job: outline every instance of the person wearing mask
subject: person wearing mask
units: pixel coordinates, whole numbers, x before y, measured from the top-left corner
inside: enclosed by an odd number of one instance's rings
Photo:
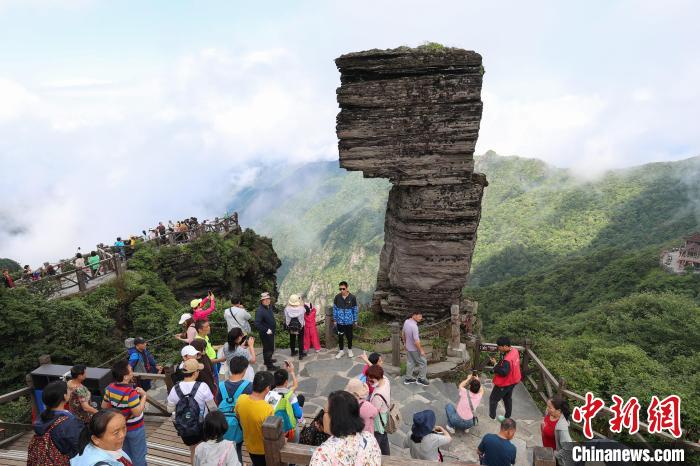
[[[509,337],[504,336],[497,338],[497,345],[500,359],[490,358],[494,373],[493,382],[494,386],[490,395],[489,402],[489,415],[492,419],[496,419],[496,411],[499,401],[502,400],[505,408],[505,416],[499,416],[499,422],[506,418],[510,418],[512,413],[512,396],[514,388],[521,381],[520,360],[520,356],[518,350],[512,347]]]
[[[129,355],[129,363],[135,373],[149,373],[153,374],[162,372],[162,366],[157,364],[152,354],[146,349],[147,341],[142,337],[136,337],[134,340],[134,347],[128,349]],[[137,380],[137,385],[148,391],[151,387],[151,381],[144,379],[142,380]]]
[[[274,381],[273,376],[270,372],[263,371],[255,374],[252,391],[250,395],[243,394],[239,396],[235,406],[235,411],[238,417],[243,433],[243,438],[253,466],[265,466],[265,452],[263,439],[262,426],[267,417],[274,415],[273,407],[264,400],[269,392]]]
[[[253,337],[243,334],[243,330],[238,327],[233,327],[228,333],[227,338],[227,342],[220,351],[219,357],[225,359],[224,369],[224,375],[228,377],[228,367],[230,362],[233,357],[240,356],[244,357],[251,364],[256,364],[256,355],[254,345],[255,341]],[[252,382],[254,374],[253,366],[248,366],[246,373],[246,379]]]
[[[404,448],[409,448],[410,452],[411,458],[437,462],[442,462],[443,458],[439,448],[448,445],[452,439],[449,433],[442,427],[436,425],[436,417],[434,411],[430,410],[424,410],[414,414],[411,435],[406,437],[404,443]]]
[[[80,434],[85,425],[69,412],[64,410],[65,404],[68,400],[68,388],[66,382],[59,380],[50,383],[43,389],[42,398],[45,408],[34,426],[35,433],[28,447],[27,466],[42,466],[53,464],[60,466],[69,464],[69,459],[79,454],[79,442]]]
[[[244,334],[248,335],[251,331],[251,327],[249,322],[252,318],[251,314],[243,307],[240,298],[232,298],[232,306],[224,310],[224,316],[227,326],[227,331],[230,331],[234,328],[238,328],[242,329]]]
[[[199,376],[197,380],[206,383],[209,387],[211,392],[216,395],[218,391],[217,385],[218,383],[218,375],[214,373],[214,366],[206,352],[206,340],[197,337],[192,343],[192,345],[198,353],[197,360],[204,365],[204,369],[200,371]]]
[[[70,373],[70,379],[67,383],[69,394],[69,411],[78,419],[85,424],[89,423],[92,416],[99,411],[91,404],[91,393],[83,384],[86,377],[86,365],[80,364],[72,367]]]
[[[378,408],[368,401],[369,391],[367,384],[356,378],[354,378],[349,380],[345,388],[346,391],[352,394],[357,398],[359,405],[359,413],[364,423],[364,431],[374,434],[374,427],[375,419],[379,412]]]
[[[320,341],[318,333],[316,318],[317,311],[313,304],[309,302],[304,304],[305,311],[304,318],[304,339],[303,348],[306,354],[311,347],[318,353],[320,350]]]
[[[273,371],[279,369],[273,364],[277,361],[273,357],[275,346],[275,336],[276,324],[271,303],[271,295],[266,292],[261,294],[260,299],[260,304],[256,313],[254,322],[255,326],[258,330],[261,342],[262,342],[264,363],[269,371]]]
[[[453,404],[449,403],[445,406],[447,421],[445,428],[453,435],[456,429],[467,431],[476,424],[475,410],[479,405],[484,393],[484,389],[479,379],[475,374],[472,374],[460,383],[458,388],[459,394],[459,399],[456,409]]]
[[[374,435],[380,448],[382,455],[390,456],[390,449],[388,435],[386,432],[386,427],[388,423],[389,410],[391,405],[391,394],[390,381],[384,374],[383,368],[379,364],[368,367],[366,376],[368,385],[372,387],[373,391],[370,401],[378,410],[378,415],[376,415],[374,423]]]
[[[366,375],[368,368],[374,365],[379,365],[383,367],[383,359],[380,353],[374,352],[369,354],[369,356],[363,352],[363,354],[359,355],[358,358],[363,361],[365,365],[362,370],[362,373],[359,378],[362,382],[367,383]],[[373,391],[373,387],[368,385],[369,391],[369,395],[372,395]]]
[[[332,435],[322,445],[315,449],[309,462],[309,466],[342,465],[382,465],[381,452],[374,437],[368,432],[364,431],[364,423],[360,416],[359,409],[359,404],[355,396],[345,391],[334,391],[329,396],[323,419],[325,433]]]
[[[216,401],[220,411],[226,416],[227,424],[232,425],[238,422],[235,419],[235,408],[238,398],[243,394],[252,395],[252,382],[245,379],[245,375],[249,365],[247,358],[240,356],[235,356],[228,362],[230,375],[227,380],[219,383],[219,391],[216,397]],[[240,425],[237,430],[232,427],[231,432],[227,433],[227,438],[235,442],[239,461],[242,461],[242,452],[243,438],[240,429]]]
[[[289,297],[287,305],[284,310],[285,321],[289,335],[291,356],[299,355],[299,361],[306,357],[303,349],[304,331],[304,327],[305,321],[304,316],[306,311],[304,304],[299,295],[293,294]]]
[[[146,391],[139,387],[134,387],[134,380],[133,371],[127,359],[116,362],[112,367],[112,374],[114,381],[106,387],[102,403],[102,409],[116,408],[126,417],[127,432],[123,448],[130,458],[134,466],[146,466],[146,456],[147,452],[146,435],[143,417],[147,396]]]
[[[560,396],[556,396],[547,400],[547,406],[545,415],[541,425],[542,443],[543,447],[548,447],[555,450],[555,456],[559,465],[568,466],[573,464],[572,453],[572,439],[569,432],[570,408],[567,400]]]
[[[424,386],[428,386],[427,375],[427,361],[425,351],[421,344],[418,324],[424,319],[420,311],[414,311],[411,316],[404,323],[401,335],[407,353],[406,370],[406,374],[404,380],[404,384],[417,383]],[[413,377],[416,369],[418,370],[418,375],[417,379]]]
[[[196,337],[197,333],[192,315],[189,313],[183,313],[180,318],[178,324],[183,327],[183,332],[175,335],[175,338],[190,345],[194,339]]]
[[[183,365],[184,380],[175,384],[168,394],[167,401],[167,410],[173,414],[173,421],[176,421],[175,411],[180,400],[187,396],[192,395],[199,408],[199,416],[200,422],[203,422],[206,409],[206,402],[215,399],[209,388],[206,384],[197,381],[200,372],[205,367],[195,359],[188,359]],[[198,435],[186,436],[181,436],[183,443],[190,448],[190,459],[193,463],[195,448],[201,440],[201,430]]]
[[[127,430],[125,417],[117,410],[111,408],[96,413],[91,419],[86,429],[82,431],[80,438],[80,454],[71,459],[70,466],[93,466],[97,465],[108,466],[132,466],[133,464],[128,454],[122,449]]]
[[[190,304],[192,309],[192,317],[195,322],[202,320],[205,321],[207,320],[209,315],[215,310],[215,298],[212,291],[210,289],[207,296],[203,299],[196,299],[192,300]]]
[[[356,297],[349,292],[348,283],[342,280],[339,284],[339,292],[335,297],[333,303],[333,320],[337,328],[339,347],[339,351],[335,358],[339,359],[343,356],[344,348],[344,338],[347,338],[347,356],[351,358],[354,357],[352,350],[353,328],[357,323],[358,319],[358,307]]]
[[[228,426],[225,415],[218,411],[214,411],[205,416],[203,428],[203,441],[195,448],[194,466],[240,466],[241,463],[235,449],[235,445],[232,441],[224,439]]]
[[[4,283],[7,288],[14,288],[15,286],[14,281],[10,274],[9,270],[5,269],[4,271],[3,269],[3,277]]]
[[[500,425],[500,430],[498,434],[488,433],[482,439],[477,449],[477,453],[480,459],[480,464],[488,466],[509,466],[515,464],[517,451],[515,446],[511,442],[515,435],[516,431],[516,422],[512,419],[506,417]]]

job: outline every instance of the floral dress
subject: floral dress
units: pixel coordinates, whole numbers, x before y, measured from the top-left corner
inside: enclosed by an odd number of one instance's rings
[[[84,410],[81,403],[86,402],[90,403],[91,395],[88,389],[84,385],[80,385],[79,387],[72,390],[71,391],[69,403],[69,411],[75,415],[75,417],[84,423],[89,423],[92,417],[92,413],[89,413]]]
[[[309,466],[322,466],[326,465],[341,466],[368,466],[381,465],[382,461],[381,452],[374,436],[368,432],[365,431],[351,436],[341,437],[332,436],[313,452]]]

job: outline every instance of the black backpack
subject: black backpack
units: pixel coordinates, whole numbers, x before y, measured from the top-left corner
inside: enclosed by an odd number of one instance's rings
[[[290,319],[290,323],[288,324],[287,329],[288,330],[290,334],[297,334],[301,331],[302,327],[301,323],[297,317],[294,317]]]
[[[195,399],[195,395],[202,382],[196,382],[193,387],[190,393],[185,396],[181,390],[179,383],[174,388],[179,399],[176,405],[174,424],[176,430],[179,436],[183,438],[188,437],[197,437],[202,435],[202,424],[200,421],[200,409],[199,405]]]

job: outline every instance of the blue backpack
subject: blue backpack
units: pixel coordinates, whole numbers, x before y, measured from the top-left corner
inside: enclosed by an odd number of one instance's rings
[[[219,405],[219,409],[225,416],[229,427],[224,435],[224,439],[239,443],[243,441],[243,434],[237,417],[235,413],[235,406],[238,398],[249,384],[249,380],[243,380],[232,397],[229,396],[225,386],[225,381],[219,382],[219,390],[222,396],[222,400]]]

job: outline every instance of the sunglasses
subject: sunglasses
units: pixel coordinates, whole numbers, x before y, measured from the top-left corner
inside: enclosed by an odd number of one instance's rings
[[[346,290],[346,288],[342,287],[340,287],[339,290],[342,291]]]

